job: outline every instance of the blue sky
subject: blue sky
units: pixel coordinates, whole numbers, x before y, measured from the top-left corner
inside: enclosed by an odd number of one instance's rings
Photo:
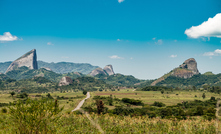
[[[160,0],[153,1],[141,0],[137,1],[133,0],[59,0],[37,0],[39,1],[25,0],[20,1],[14,0],[0,0],[0,62],[12,61],[25,53],[35,48],[37,51],[38,60],[50,62],[56,62],[65,61],[79,63],[88,63],[102,67],[108,64],[112,64],[116,73],[121,73],[127,75],[132,75],[141,79],[154,79],[159,77],[181,64],[188,58],[195,58],[198,64],[198,68],[201,73],[208,71],[216,73],[221,73],[221,16],[221,4],[220,0],[187,0],[183,1],[171,0],[170,1]]]

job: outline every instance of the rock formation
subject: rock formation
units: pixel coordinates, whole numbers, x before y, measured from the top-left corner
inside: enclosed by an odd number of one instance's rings
[[[99,74],[103,74],[106,75],[105,71],[101,68],[97,68],[90,73],[89,74],[89,75],[94,76]]]
[[[70,77],[66,76],[65,77],[61,77],[63,78],[61,79],[58,86],[68,85],[73,83],[72,79]]]
[[[116,73],[114,73],[112,65],[109,65],[105,66],[103,70],[106,71],[107,74],[110,75],[114,75]]]
[[[6,73],[13,70],[23,66],[29,67],[27,68],[32,69],[38,69],[37,60],[36,49],[34,49],[30,51],[19,58],[13,62],[11,64],[8,68],[5,73]]]
[[[113,75],[116,73],[114,73],[112,65],[108,65],[103,68],[105,69],[99,68],[97,68],[90,73],[89,74],[89,75],[94,76],[98,75],[99,74],[109,75]]]
[[[159,78],[150,84],[152,85],[150,86],[154,86],[158,83],[166,79],[167,77],[172,76],[183,78],[186,78],[184,79],[192,77],[194,75],[199,74],[199,72],[197,68],[197,63],[194,58],[191,58],[183,62],[183,64],[169,72],[170,73],[166,74],[163,76]]]

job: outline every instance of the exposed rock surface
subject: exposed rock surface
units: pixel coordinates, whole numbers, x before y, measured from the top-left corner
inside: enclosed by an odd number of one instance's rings
[[[105,66],[103,70],[106,71],[107,74],[110,75],[114,75],[116,73],[114,73],[112,65],[109,65]]]
[[[99,74],[103,74],[106,75],[105,71],[101,68],[97,68],[90,73],[89,74],[89,75],[94,76]]]
[[[5,73],[6,73],[13,70],[23,66],[29,67],[27,68],[32,69],[38,69],[37,59],[36,50],[37,49],[34,49],[30,51],[19,58],[13,62],[11,64],[8,68]]]
[[[73,83],[72,79],[70,77],[66,76],[65,77],[61,77],[63,78],[61,79],[58,86],[68,85]]]
[[[158,83],[166,79],[167,77],[172,76],[183,78],[186,78],[184,79],[192,77],[194,75],[199,74],[199,72],[197,68],[197,63],[195,59],[193,58],[191,58],[183,62],[183,64],[169,72],[170,73],[166,74],[158,79],[151,83],[151,86],[155,86]]]
[[[43,68],[49,71],[51,71],[53,70],[47,67],[40,67]]]
[[[89,73],[89,75],[94,76],[95,76],[99,74],[110,75],[108,76],[116,74],[114,73],[112,65],[108,65],[103,68],[105,69],[99,68],[97,68]]]

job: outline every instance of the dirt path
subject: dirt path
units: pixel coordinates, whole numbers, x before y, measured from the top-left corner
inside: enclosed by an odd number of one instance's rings
[[[84,103],[86,99],[90,98],[90,92],[87,92],[87,97],[80,102],[74,110],[72,110],[72,112],[80,109]]]

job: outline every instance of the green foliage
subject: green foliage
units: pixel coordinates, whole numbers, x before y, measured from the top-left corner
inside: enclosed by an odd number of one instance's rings
[[[42,61],[38,61],[38,64],[39,68],[43,67],[47,67],[51,69],[55,72],[61,74],[73,72],[79,72],[84,74],[88,74],[89,73],[95,69],[99,67],[97,66],[92,66],[91,64],[85,63],[75,63],[67,62],[49,63]]]
[[[8,110],[6,108],[2,108],[1,111],[3,113],[7,113]]]
[[[131,75],[127,75],[117,74],[108,76],[103,74],[99,74],[95,76],[95,77],[100,79],[104,81],[108,84],[116,86],[134,86],[134,84],[142,82],[144,82],[144,80],[140,80]]]
[[[134,105],[141,105],[139,106],[143,105],[142,101],[140,100],[131,99],[127,98],[122,98],[121,102],[122,100],[122,102]]]
[[[166,105],[165,104],[161,102],[157,102],[155,101],[152,105],[152,106],[161,107],[165,107]]]
[[[19,100],[14,107],[8,107],[10,112],[10,117],[12,121],[14,128],[13,128],[15,133],[53,133],[56,131],[53,126],[52,123],[57,122],[60,117],[59,114],[62,110],[64,108],[59,108],[57,101],[58,100],[53,101],[44,99],[40,100],[34,100],[28,99],[25,104],[21,101]]]
[[[164,89],[162,89],[161,92],[161,94],[164,94]]]
[[[203,98],[204,100],[206,96],[204,92],[202,96]]]
[[[141,91],[160,91],[165,90],[167,91],[172,90],[170,88],[161,86],[148,86],[143,88],[142,87]]]
[[[88,93],[86,92],[88,91],[84,90],[83,93],[85,95]]]
[[[186,79],[173,76],[170,76],[168,77],[164,80],[156,84],[157,86],[161,86],[174,87],[172,88],[179,87],[183,88],[187,87],[191,87],[194,86],[199,88],[203,86],[204,84],[213,85],[211,86],[221,85],[221,80],[220,82],[221,76],[221,74],[213,75],[205,75],[197,74],[199,75],[195,75],[190,78],[188,78]]]

